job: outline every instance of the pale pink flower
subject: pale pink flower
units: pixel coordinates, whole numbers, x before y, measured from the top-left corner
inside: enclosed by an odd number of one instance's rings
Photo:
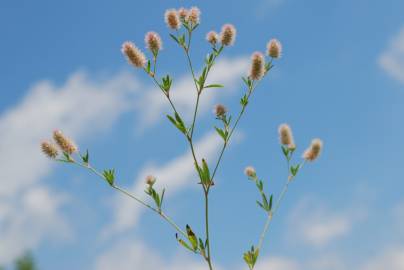
[[[64,135],[60,130],[55,130],[53,133],[53,138],[62,151],[68,154],[73,154],[73,153],[78,151],[77,147],[76,146],[72,140]]]
[[[254,52],[251,57],[251,64],[249,77],[253,80],[259,80],[264,76],[265,72],[265,60],[264,55],[260,52]]]
[[[147,33],[146,32],[145,39],[146,46],[155,56],[162,48],[162,42],[160,37],[158,33],[152,31]]]
[[[127,42],[123,43],[121,51],[126,57],[129,63],[130,63],[136,67],[141,68],[145,66],[146,62],[146,58],[142,51],[135,46],[132,42]]]
[[[231,24],[225,24],[224,26],[223,24],[222,30],[220,36],[221,41],[222,45],[227,46],[233,45],[235,41],[236,35],[236,31],[235,27]]]
[[[207,33],[206,37],[207,41],[213,45],[215,45],[218,41],[219,37],[218,33],[214,31],[211,31]]]
[[[168,9],[170,10],[166,10],[165,15],[165,21],[168,27],[174,30],[178,30],[179,29],[181,25],[178,13],[175,9]]]
[[[45,141],[41,143],[41,148],[43,153],[50,158],[54,159],[55,158],[56,158],[58,154],[58,150],[56,145],[54,143],[47,141]]]
[[[321,152],[323,147],[323,142],[319,139],[313,139],[309,148],[304,152],[303,157],[305,160],[309,161],[313,161],[316,159],[317,159]]]
[[[282,54],[282,46],[280,42],[276,39],[273,39],[269,41],[267,45],[267,53],[270,57],[275,58],[280,58]]]

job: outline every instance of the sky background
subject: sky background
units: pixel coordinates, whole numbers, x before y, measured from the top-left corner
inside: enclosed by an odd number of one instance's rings
[[[89,149],[91,162],[98,168],[116,168],[117,183],[143,198],[144,175],[153,174],[158,178],[157,188],[167,187],[165,210],[180,225],[190,224],[198,235],[203,235],[203,200],[186,143],[165,117],[170,110],[165,99],[145,74],[129,66],[120,51],[121,44],[129,39],[144,49],[144,34],[151,30],[160,32],[164,43],[159,66],[160,75],[169,73],[174,77],[173,98],[188,122],[195,98],[185,57],[180,49],[170,40],[163,16],[165,9],[196,6],[202,10],[201,25],[196,31],[191,54],[198,68],[209,48],[204,35],[211,29],[218,31],[224,23],[233,23],[238,30],[235,46],[226,49],[212,72],[211,82],[226,84],[224,89],[209,89],[204,95],[195,135],[198,156],[206,158],[211,165],[216,160],[221,143],[211,127],[216,124],[212,111],[214,103],[225,103],[232,115],[239,112],[239,99],[244,92],[241,77],[248,73],[250,54],[257,50],[264,51],[268,40],[275,37],[283,43],[283,56],[255,92],[235,137],[226,153],[211,194],[211,241],[215,263],[218,269],[245,269],[241,254],[257,241],[265,220],[264,212],[256,207],[257,189],[243,174],[244,166],[253,165],[271,193],[279,194],[285,181],[286,167],[278,142],[277,128],[282,123],[290,123],[298,147],[295,161],[315,136],[323,139],[325,147],[320,160],[306,166],[291,187],[268,235],[257,270],[400,270],[404,269],[404,180],[402,175],[404,126],[402,122],[404,109],[404,2],[399,0],[376,1],[364,0],[317,1],[275,0],[245,1],[106,1],[2,0],[0,7],[0,265],[10,265],[16,257],[28,250],[32,251],[41,270],[91,269],[96,270],[207,269],[202,259],[180,248],[174,237],[174,231],[157,216],[110,189],[104,182],[82,169],[51,162],[40,153],[39,142],[51,136],[52,130],[61,129],[75,140],[81,149]]]

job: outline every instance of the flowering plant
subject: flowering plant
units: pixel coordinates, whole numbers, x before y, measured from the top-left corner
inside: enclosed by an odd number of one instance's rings
[[[145,192],[150,198],[151,203],[143,201],[137,196],[122,188],[117,184],[115,169],[108,169],[99,171],[90,164],[89,152],[81,153],[73,141],[57,130],[53,134],[53,141],[44,141],[41,145],[43,152],[49,157],[57,161],[80,166],[94,173],[105,181],[114,189],[135,200],[139,203],[153,211],[175,229],[177,242],[186,249],[201,256],[206,262],[209,269],[213,269],[211,245],[209,234],[209,195],[213,188],[215,178],[225,151],[240,120],[245,112],[251,97],[259,83],[270,71],[274,67],[273,62],[281,57],[282,48],[279,40],[273,39],[268,42],[266,53],[256,52],[252,53],[250,68],[248,76],[243,78],[246,89],[240,100],[241,109],[234,119],[223,104],[216,105],[214,109],[215,116],[222,127],[213,127],[224,142],[214,166],[209,166],[206,158],[199,159],[196,154],[194,140],[194,132],[196,127],[198,111],[201,96],[208,88],[222,88],[222,84],[207,84],[207,79],[218,58],[223,51],[235,43],[236,35],[236,28],[230,24],[224,24],[219,34],[211,30],[206,36],[206,40],[211,44],[211,50],[205,59],[201,74],[197,75],[194,68],[190,53],[193,34],[200,24],[200,10],[194,6],[188,10],[183,8],[178,10],[172,9],[166,11],[165,20],[168,27],[171,31],[170,36],[184,52],[195,86],[196,99],[191,123],[186,123],[171,98],[170,93],[173,82],[173,78],[169,74],[161,77],[157,74],[158,57],[162,48],[162,41],[160,35],[155,32],[148,32],[145,37],[146,48],[151,52],[151,58],[147,59],[144,53],[134,44],[126,41],[122,46],[122,52],[130,64],[146,73],[160,90],[170,104],[173,113],[166,117],[186,140],[190,148],[196,172],[199,178],[197,183],[201,185],[204,197],[205,234],[202,238],[196,234],[188,224],[183,229],[172,220],[163,209],[165,189],[155,190],[156,177],[150,175],[145,178]],[[293,165],[292,158],[296,148],[290,127],[286,124],[282,124],[279,128],[279,133],[282,152],[287,161],[288,167],[287,181],[283,190],[274,202],[274,196],[266,194],[264,190],[264,181],[259,179],[254,168],[250,166],[245,169],[246,176],[254,182],[259,192],[260,199],[256,204],[265,211],[267,219],[258,243],[245,252],[243,257],[250,270],[254,269],[270,224],[290,184],[302,168],[306,161],[314,161],[320,154],[322,147],[322,141],[315,138],[309,148],[303,153],[303,162]]]

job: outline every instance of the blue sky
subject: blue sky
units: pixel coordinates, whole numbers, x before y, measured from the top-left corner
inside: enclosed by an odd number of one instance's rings
[[[326,146],[320,159],[304,169],[292,186],[274,222],[264,247],[260,269],[283,270],[320,270],[324,269],[397,270],[404,268],[404,206],[402,173],[404,128],[402,122],[404,95],[404,3],[400,1],[369,1],[362,0],[320,1],[267,0],[263,1],[112,1],[5,1],[0,2],[0,94],[0,163],[3,176],[0,181],[0,264],[8,265],[25,250],[32,250],[41,269],[118,269],[207,269],[200,258],[189,254],[177,245],[173,231],[156,216],[116,193],[94,176],[77,168],[53,163],[42,156],[37,145],[58,127],[74,138],[81,149],[89,149],[94,165],[99,168],[117,168],[119,183],[141,196],[145,174],[157,174],[159,185],[167,188],[166,211],[181,225],[189,224],[202,236],[202,194],[196,183],[186,143],[164,117],[170,111],[163,97],[144,74],[130,67],[120,53],[121,42],[131,40],[143,48],[144,33],[151,30],[160,32],[164,43],[159,70],[174,75],[173,97],[184,114],[190,114],[194,99],[185,57],[179,48],[169,39],[163,16],[165,9],[198,6],[202,11],[202,23],[196,34],[192,55],[198,67],[209,47],[204,38],[209,29],[219,30],[224,23],[234,23],[238,32],[235,46],[227,49],[213,72],[214,81],[227,85],[225,89],[214,89],[205,96],[196,132],[198,152],[213,164],[221,143],[212,131],[215,121],[211,112],[214,103],[225,103],[233,115],[239,111],[238,101],[243,92],[240,76],[247,74],[250,54],[257,50],[263,51],[268,40],[276,36],[283,44],[283,57],[275,63],[275,68],[255,92],[235,139],[226,153],[212,195],[212,244],[215,262],[219,269],[244,269],[241,253],[257,240],[266,217],[255,205],[257,193],[253,185],[243,175],[244,166],[253,165],[275,195],[281,190],[286,174],[285,164],[278,143],[277,127],[285,121],[292,126],[300,154],[315,136],[322,138]]]

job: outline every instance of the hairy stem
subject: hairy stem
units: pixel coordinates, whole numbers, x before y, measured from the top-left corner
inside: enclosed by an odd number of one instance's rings
[[[212,270],[213,269],[212,264],[211,248],[209,232],[209,207],[208,194],[208,190],[206,190],[205,193],[205,228],[207,244],[207,259],[206,257],[209,267],[210,270]]]

